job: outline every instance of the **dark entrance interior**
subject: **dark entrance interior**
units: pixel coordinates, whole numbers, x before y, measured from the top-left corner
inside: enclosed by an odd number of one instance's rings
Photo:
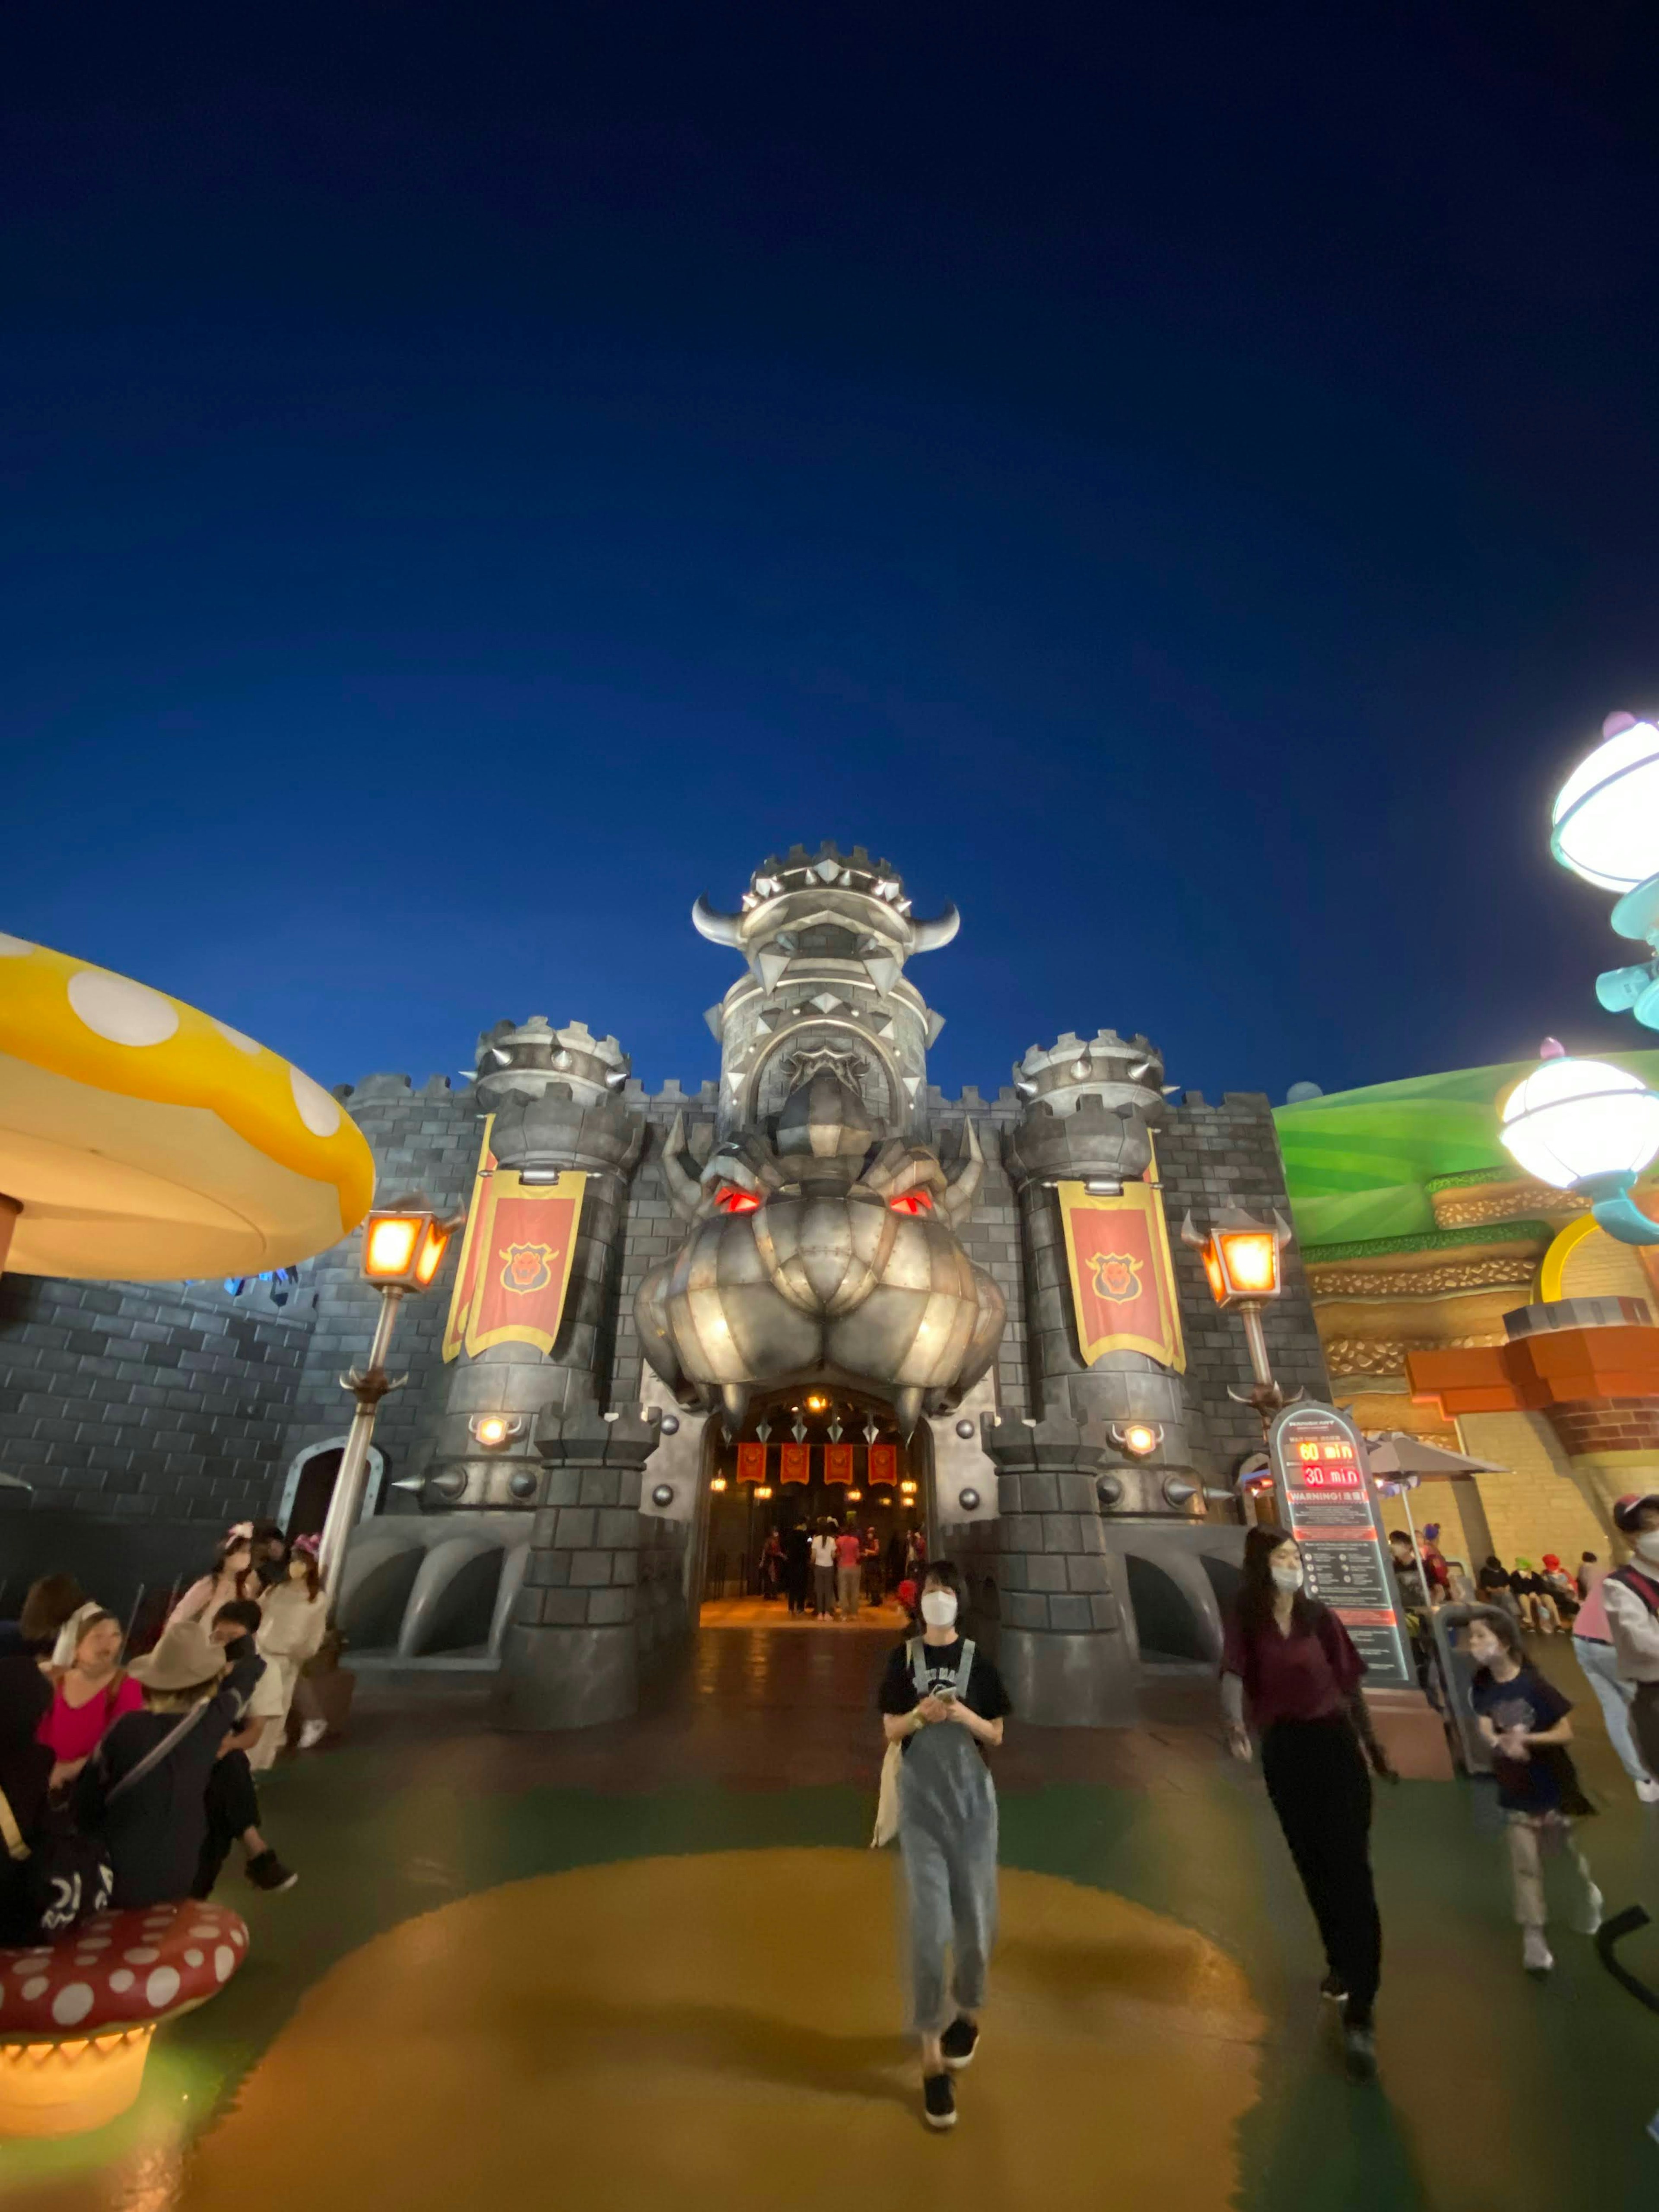
[[[285,1530],[289,1541],[299,1535],[321,1534],[343,1455],[340,1447],[332,1447],[316,1452],[302,1468]]]
[[[1200,1623],[1188,1598],[1171,1576],[1149,1560],[1129,1553],[1125,1556],[1126,1577],[1141,1650],[1147,1656],[1205,1662],[1212,1658]]]
[[[812,1532],[830,1522],[837,1531],[853,1521],[860,1533],[873,1526],[884,1569],[892,1540],[914,1530],[927,1541],[928,1512],[925,1432],[919,1427],[908,1446],[899,1437],[889,1408],[872,1400],[825,1387],[787,1393],[754,1407],[741,1440],[766,1443],[766,1480],[738,1482],[737,1443],[720,1433],[711,1449],[701,1600],[775,1599],[781,1616],[787,1603],[764,1560],[768,1535],[775,1528],[781,1536],[801,1526]],[[853,1479],[849,1484],[825,1480],[825,1446],[834,1441],[852,1446]],[[806,1443],[810,1479],[805,1483],[781,1480],[781,1445],[798,1441]],[[895,1447],[895,1475],[891,1481],[871,1480],[871,1444]],[[763,1440],[756,1434],[762,1424],[770,1431]]]

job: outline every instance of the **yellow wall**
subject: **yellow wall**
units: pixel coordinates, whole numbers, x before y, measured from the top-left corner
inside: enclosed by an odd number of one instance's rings
[[[1612,1533],[1592,1508],[1572,1462],[1569,1461],[1543,1416],[1517,1412],[1464,1415],[1457,1423],[1467,1454],[1494,1462],[1506,1472],[1476,1478],[1498,1557],[1508,1566],[1522,1556],[1538,1565],[1546,1551],[1556,1553],[1571,1571],[1586,1549],[1606,1559],[1613,1554]]]

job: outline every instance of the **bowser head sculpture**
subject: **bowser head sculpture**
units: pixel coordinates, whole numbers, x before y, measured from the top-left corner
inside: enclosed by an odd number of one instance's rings
[[[692,1225],[678,1254],[647,1277],[635,1299],[644,1356],[684,1402],[722,1403],[728,1431],[737,1432],[755,1391],[820,1382],[868,1390],[889,1401],[907,1436],[922,1413],[950,1406],[989,1368],[1003,1328],[1006,1304],[994,1280],[968,1258],[956,1231],[972,1209],[984,1170],[977,1131],[967,1123],[961,1157],[947,1173],[931,1149],[896,1139],[878,1142],[864,1104],[848,1080],[857,1064],[834,1048],[800,1054],[772,1141],[750,1128],[714,1149],[699,1175],[678,1116],[664,1146],[663,1166],[674,1212]]]

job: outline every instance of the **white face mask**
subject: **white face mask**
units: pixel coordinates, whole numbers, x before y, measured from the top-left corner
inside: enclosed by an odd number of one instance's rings
[[[954,1625],[957,1612],[957,1601],[954,1593],[947,1589],[933,1589],[924,1592],[921,1602],[921,1610],[924,1621],[930,1626],[945,1627]]]
[[[1296,1592],[1303,1588],[1304,1578],[1304,1569],[1299,1560],[1283,1564],[1276,1560],[1270,1566],[1271,1578],[1275,1588],[1283,1591]]]
[[[1643,1531],[1636,1537],[1634,1549],[1644,1559],[1650,1561],[1659,1560],[1659,1529]]]

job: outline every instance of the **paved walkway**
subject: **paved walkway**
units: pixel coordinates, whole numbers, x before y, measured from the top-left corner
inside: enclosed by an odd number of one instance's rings
[[[604,2212],[840,2205],[850,2191],[891,2203],[939,2185],[964,2211],[1086,2212],[1138,2200],[1190,2212],[1522,2212],[1659,2204],[1659,2149],[1644,2132],[1659,2101],[1659,2022],[1612,1984],[1584,1940],[1560,1933],[1557,1977],[1540,1989],[1522,1975],[1504,1881],[1502,1836],[1481,1789],[1405,1784],[1380,1798],[1376,1856],[1388,1942],[1378,2087],[1356,2091],[1340,2075],[1310,1926],[1256,1777],[1221,1756],[1208,1682],[1176,1671],[1154,1686],[1146,1729],[1110,1735],[1012,1728],[1001,1758],[1005,1928],[982,2055],[962,2084],[962,2124],[942,2141],[921,2130],[896,1964],[893,1859],[866,1850],[879,1740],[870,1708],[882,1645],[859,1633],[735,1628],[702,1637],[693,1667],[626,1728],[547,1740],[490,1735],[461,1700],[435,1712],[365,1709],[349,1743],[280,1769],[265,1788],[266,1825],[303,1880],[278,1899],[226,1885],[255,1931],[252,1960],[221,1999],[162,2033],[139,2112],[98,2139],[0,2150],[0,2197],[10,2212],[360,2212],[364,2203],[425,2212],[499,2200],[592,2203]],[[1609,1808],[1584,1837],[1611,1904],[1659,1899],[1659,1825],[1622,1783],[1585,1696],[1582,1767]],[[1659,1984],[1659,1938],[1632,1942],[1631,1962]],[[1571,1657],[1544,1644],[1544,1662],[1575,1690]]]

